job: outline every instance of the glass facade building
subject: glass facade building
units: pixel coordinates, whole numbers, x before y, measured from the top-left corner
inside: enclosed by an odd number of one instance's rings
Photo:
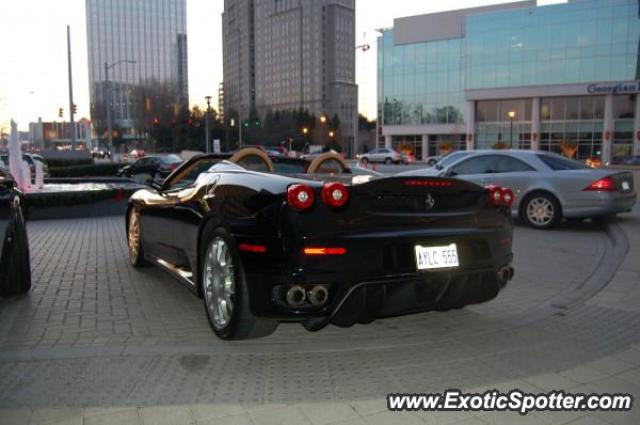
[[[601,157],[606,160],[639,152],[640,126],[636,96],[640,91],[640,71],[638,59],[640,42],[640,8],[638,0],[576,0],[562,4],[539,6],[529,1],[398,19],[392,29],[383,31],[378,43],[378,109],[386,144],[405,149],[412,149],[418,157],[437,154],[441,148],[490,148],[500,144],[516,147],[572,152],[580,158]]]
[[[108,0],[86,0],[87,41],[92,123],[101,137],[106,130],[106,107],[110,91],[113,126],[127,137],[140,136],[150,124],[154,116],[164,118],[162,109],[171,104],[172,111],[188,105],[188,63],[186,24],[186,0]],[[109,68],[107,81],[105,65]]]

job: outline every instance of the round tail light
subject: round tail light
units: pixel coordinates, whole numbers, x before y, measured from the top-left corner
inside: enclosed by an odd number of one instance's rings
[[[311,208],[314,202],[315,194],[312,188],[306,185],[300,184],[289,186],[287,194],[287,200],[288,204],[294,208],[302,211]]]
[[[326,205],[332,208],[340,208],[344,206],[348,202],[349,198],[349,192],[346,186],[340,183],[328,183],[324,185],[322,192],[322,199],[325,204]]]
[[[503,188],[502,191],[502,201],[505,205],[510,207],[513,205],[514,199],[514,194],[512,190],[507,188]]]
[[[493,205],[503,207],[501,206],[511,207],[513,204],[515,196],[513,191],[508,188],[504,188],[497,186],[488,186],[487,188],[489,196],[490,201]]]

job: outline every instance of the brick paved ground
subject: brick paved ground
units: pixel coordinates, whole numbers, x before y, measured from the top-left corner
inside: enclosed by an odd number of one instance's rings
[[[563,388],[579,391],[640,392],[640,213],[636,213],[614,225],[608,233],[585,224],[542,233],[519,227],[515,230],[516,279],[495,301],[459,311],[423,314],[380,321],[347,329],[333,328],[310,334],[297,325],[284,325],[271,337],[247,342],[227,343],[217,340],[209,330],[201,302],[165,274],[153,268],[134,271],[127,263],[123,220],[118,218],[30,223],[35,288],[29,296],[0,301],[0,403],[0,423],[248,423],[252,424],[407,423],[604,423],[640,423],[638,409],[628,414],[539,414],[523,417],[505,414],[399,414],[387,412],[382,398],[389,392],[430,392],[453,387],[540,390]]]

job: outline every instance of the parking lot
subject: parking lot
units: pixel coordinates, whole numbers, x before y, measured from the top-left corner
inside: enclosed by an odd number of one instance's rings
[[[345,329],[333,327],[311,334],[295,324],[282,325],[274,335],[263,339],[231,343],[216,339],[208,325],[201,301],[155,267],[135,270],[128,263],[123,217],[30,222],[34,288],[28,297],[0,300],[0,402],[2,423],[15,416],[22,423],[38,423],[39,414],[74,423],[193,423],[214,418],[223,423],[332,423],[347,420],[351,423],[406,423],[407,415],[386,412],[385,394],[397,392],[433,392],[448,388],[546,391],[563,388],[576,392],[629,392],[640,396],[640,215],[637,209],[606,228],[586,223],[564,225],[554,231],[537,231],[517,225],[514,244],[516,277],[495,301],[455,311],[427,313],[382,320]],[[409,414],[414,423],[488,423],[512,417],[498,412],[475,416],[464,413]],[[513,415],[529,423],[568,423],[587,414],[583,412]],[[628,413],[597,413],[590,423],[638,423],[638,409]],[[51,414],[50,406],[65,406]],[[162,420],[149,420],[159,413]]]

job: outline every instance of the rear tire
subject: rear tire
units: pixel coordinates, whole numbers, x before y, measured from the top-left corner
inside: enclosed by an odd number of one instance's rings
[[[212,229],[205,228],[200,249],[200,271],[199,275],[200,287],[203,297],[205,311],[211,328],[218,337],[224,340],[238,340],[262,337],[272,334],[278,326],[278,322],[257,318],[251,314],[248,287],[234,239],[223,227]]]
[[[385,164],[389,165],[393,163],[392,159],[390,158],[386,158],[384,161]]]
[[[562,213],[560,204],[554,196],[547,192],[535,192],[528,195],[523,201],[521,215],[523,220],[530,226],[536,229],[549,229],[554,227],[562,218]]]
[[[4,243],[3,249],[4,257],[0,263],[0,296],[8,296],[27,294],[31,288],[31,277],[30,256],[27,231],[23,214],[20,206],[18,206],[16,213],[9,226]]]

